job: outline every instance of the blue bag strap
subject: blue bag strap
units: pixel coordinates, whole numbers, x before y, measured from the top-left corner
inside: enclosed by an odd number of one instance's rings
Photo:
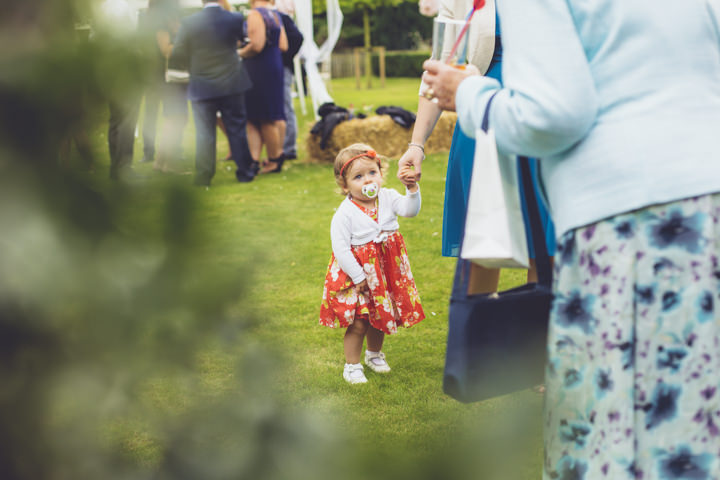
[[[550,288],[552,283],[552,269],[547,249],[544,227],[542,223],[530,168],[529,157],[518,157],[520,168],[522,183],[522,188],[524,193],[530,225],[531,232],[531,236],[535,250],[535,259],[538,277],[538,283]]]

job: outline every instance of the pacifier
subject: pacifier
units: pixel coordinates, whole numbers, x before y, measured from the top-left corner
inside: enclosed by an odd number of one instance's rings
[[[375,183],[371,183],[363,185],[362,190],[363,195],[364,195],[369,198],[373,198],[378,195],[378,191],[379,189],[377,184]]]

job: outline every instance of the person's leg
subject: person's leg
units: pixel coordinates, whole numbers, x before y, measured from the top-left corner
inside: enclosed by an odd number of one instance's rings
[[[343,342],[346,361],[349,364],[359,364],[364,339],[368,331],[369,325],[368,320],[364,318],[356,318],[354,322],[348,327],[344,336],[344,342]]]
[[[244,95],[234,95],[223,98],[220,104],[220,109],[224,125],[226,129],[232,155],[237,167],[236,176],[239,181],[246,181],[254,178],[258,168],[254,162],[255,158],[250,150],[248,131],[249,132],[246,114]]]
[[[499,282],[500,269],[494,268],[487,268],[471,262],[468,287],[468,294],[475,294],[492,293],[497,291]]]
[[[131,166],[133,157],[135,126],[136,128],[139,107],[138,102],[134,97],[130,97],[110,102],[110,116],[108,140],[110,152],[110,179],[119,179],[124,171],[127,171]]]
[[[386,373],[391,371],[391,369],[386,361],[384,353],[381,351],[382,349],[385,333],[369,325],[366,336],[367,340],[367,348],[365,354],[365,364],[372,370],[377,373]]]
[[[194,101],[192,105],[193,115],[195,123],[196,135],[196,155],[195,164],[196,168],[195,179],[195,184],[200,185],[209,186],[215,172],[216,132],[216,112],[217,108],[214,101]]]
[[[260,125],[262,140],[266,148],[268,156],[268,164],[262,170],[263,173],[276,173],[281,171],[284,160],[283,153],[283,138],[282,133],[284,130],[285,120],[278,120],[276,121],[264,123]]]
[[[252,122],[248,122],[246,130],[249,149],[250,154],[253,161],[259,161],[262,152],[263,142],[259,126]]]
[[[288,68],[284,68],[284,107],[286,119],[286,127],[284,135],[283,154],[286,159],[293,159],[297,157],[296,141],[297,133],[297,121],[292,98],[293,71]]]
[[[184,173],[181,168],[183,131],[187,122],[187,103],[184,86],[176,84],[169,84],[165,86],[163,94],[163,115],[157,160],[162,171],[172,173]]]
[[[154,160],[156,139],[157,121],[160,105],[159,85],[153,82],[152,84],[149,84],[145,92],[144,101],[144,109],[142,133],[143,139],[143,155],[142,162],[151,162]]]
[[[370,326],[367,331],[366,338],[367,336],[367,350],[374,352],[380,352],[382,348],[384,340],[385,333],[382,331]]]
[[[116,103],[111,100],[109,104],[108,137],[108,148],[110,160],[110,178],[117,179],[118,149],[118,133],[121,116],[121,112]]]
[[[228,155],[223,160],[227,161],[232,159],[232,152],[229,146],[229,140],[225,126],[221,116],[217,116],[217,127],[221,130],[224,135],[226,140],[228,143],[228,151],[229,149]]]
[[[283,152],[282,147],[283,137],[281,137],[281,131],[285,122],[281,119],[276,121],[261,123],[260,128],[262,140],[266,148],[269,159],[281,157]]]

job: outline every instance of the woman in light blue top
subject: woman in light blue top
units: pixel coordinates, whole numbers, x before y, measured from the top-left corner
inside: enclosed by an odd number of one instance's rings
[[[641,2],[637,0],[516,0],[497,3],[503,26],[503,89],[495,79],[468,75],[435,62],[426,62],[426,79],[444,109],[457,109],[463,131],[472,136],[491,95],[499,90],[490,110],[490,123],[501,151],[540,157],[541,175],[559,236],[548,344],[544,478],[603,479],[714,479],[720,477],[720,217],[720,37],[720,1],[711,0]]]

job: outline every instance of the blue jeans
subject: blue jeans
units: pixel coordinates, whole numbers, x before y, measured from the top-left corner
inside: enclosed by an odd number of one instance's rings
[[[286,120],[286,131],[283,148],[283,152],[285,156],[296,156],[297,121],[293,104],[292,93],[293,71],[285,66],[284,69],[284,109]]]

